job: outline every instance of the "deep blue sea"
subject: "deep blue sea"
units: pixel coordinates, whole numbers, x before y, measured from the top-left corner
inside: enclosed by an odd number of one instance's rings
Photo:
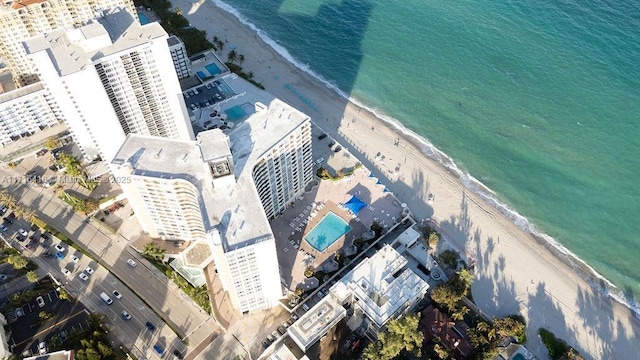
[[[475,1],[391,0],[224,0],[247,19],[288,50],[297,61],[360,102],[394,118],[429,141],[454,159],[459,168],[477,178],[494,191],[501,201],[527,218],[540,231],[550,235],[626,292],[640,294],[640,94],[640,2],[605,0]]]

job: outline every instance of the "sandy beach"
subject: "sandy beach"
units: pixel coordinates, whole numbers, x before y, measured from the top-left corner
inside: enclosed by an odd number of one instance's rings
[[[227,41],[224,51],[218,55],[224,60],[231,47],[245,56],[244,69],[255,73],[255,80],[260,82],[273,94],[310,115],[315,123],[344,145],[381,179],[400,199],[408,204],[416,219],[432,219],[438,224],[448,241],[468,259],[475,262],[475,281],[472,288],[473,298],[477,305],[491,317],[520,313],[528,320],[527,347],[541,359],[547,358],[546,351],[536,332],[543,326],[577,349],[585,358],[602,359],[634,359],[640,352],[640,342],[637,338],[640,323],[628,308],[594,290],[573,268],[557,257],[543,244],[521,229],[474,193],[465,188],[459,179],[438,163],[424,156],[410,139],[366,110],[344,99],[326,85],[294,66],[264,42],[252,29],[244,25],[231,14],[205,0],[194,2],[176,0],[171,3],[180,9],[193,26],[205,31],[210,38],[216,36]],[[379,160],[378,151],[384,156],[384,161]],[[433,194],[433,201],[428,201],[429,194]]]

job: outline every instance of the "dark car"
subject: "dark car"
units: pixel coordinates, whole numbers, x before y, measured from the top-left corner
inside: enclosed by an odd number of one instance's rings
[[[328,147],[332,147],[337,143],[335,141],[331,141],[328,146]]]
[[[145,325],[149,331],[154,332],[156,328],[155,325],[148,321],[145,324]]]
[[[39,231],[39,227],[37,225],[33,224],[31,224],[30,230],[33,232],[37,231],[38,229]]]
[[[184,359],[183,355],[178,350],[174,350],[173,353],[173,355],[177,358],[181,360]]]
[[[49,252],[46,252],[42,253],[42,256],[46,258],[51,258],[55,255],[53,253]]]
[[[49,240],[50,238],[50,234],[46,233],[42,233],[44,234],[41,234],[41,238],[44,240]]]
[[[278,326],[277,331],[281,334],[279,335],[283,335],[287,332],[285,327],[283,326]]]
[[[19,234],[16,237],[16,239],[20,242],[22,242],[26,240],[27,238]]]
[[[318,138],[320,140],[321,140],[327,137],[329,135],[322,133],[324,134],[319,135]]]
[[[334,149],[334,153],[335,151],[336,153],[341,151],[342,149],[340,145],[339,145]]]

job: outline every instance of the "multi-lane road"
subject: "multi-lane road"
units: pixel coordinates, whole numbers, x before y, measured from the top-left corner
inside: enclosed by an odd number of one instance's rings
[[[18,200],[35,211],[37,217],[63,233],[99,261],[105,268],[97,266],[96,262],[85,256],[77,255],[80,260],[77,264],[70,263],[70,258],[74,253],[74,249],[68,249],[64,260],[37,258],[38,264],[51,269],[58,279],[64,281],[72,292],[88,307],[97,309],[106,314],[114,326],[114,331],[122,339],[129,339],[134,344],[138,343],[150,347],[158,341],[168,349],[176,348],[184,349],[183,341],[193,347],[212,340],[212,335],[218,331],[215,320],[203,311],[181,290],[128,246],[128,240],[118,234],[112,234],[100,228],[74,212],[72,208],[56,197],[51,190],[30,183],[18,182],[0,184]],[[160,323],[154,323],[158,329],[153,333],[149,332],[144,325],[146,321],[154,321],[154,312],[170,326],[161,328]],[[86,282],[77,277],[89,263],[95,271]],[[101,292],[109,294],[115,301],[109,307],[98,297]],[[0,179],[20,176],[12,171],[0,168]],[[132,315],[132,320],[125,321],[121,315],[123,308]],[[73,268],[72,273],[67,277],[61,273],[62,267]],[[115,288],[124,296],[120,300],[116,300],[112,293]],[[129,258],[133,259],[139,264],[134,268],[126,263]],[[169,328],[178,334],[170,335]],[[12,231],[18,230],[16,225],[12,225]],[[149,304],[150,310],[144,303]]]

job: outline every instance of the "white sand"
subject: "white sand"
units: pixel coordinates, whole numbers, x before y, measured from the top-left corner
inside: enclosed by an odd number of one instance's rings
[[[206,31],[209,37],[217,36],[228,41],[221,57],[225,60],[231,45],[247,59],[243,65],[245,71],[254,71],[256,81],[263,83],[268,91],[309,114],[316,123],[345,145],[391,189],[400,199],[408,204],[417,219],[432,218],[438,222],[449,241],[476,261],[476,280],[472,288],[474,300],[481,309],[491,316],[502,316],[520,312],[528,321],[527,347],[541,358],[546,358],[546,352],[537,335],[538,327],[547,328],[576,348],[587,358],[606,359],[634,359],[640,357],[640,342],[636,337],[639,323],[627,308],[597,293],[571,269],[530,236],[462,185],[460,181],[441,166],[422,155],[418,149],[403,138],[396,146],[399,135],[374,116],[341,98],[323,84],[292,65],[265,43],[249,28],[243,25],[231,14],[204,0],[193,3],[183,0],[177,0],[172,3],[181,9],[193,26]],[[301,100],[300,94],[315,104],[318,111],[311,108]],[[384,164],[374,159],[378,150],[385,156]],[[427,204],[428,193],[433,193],[435,198],[432,204]],[[286,82],[292,85],[298,94],[285,87]],[[398,174],[394,173],[396,166],[400,167]]]

